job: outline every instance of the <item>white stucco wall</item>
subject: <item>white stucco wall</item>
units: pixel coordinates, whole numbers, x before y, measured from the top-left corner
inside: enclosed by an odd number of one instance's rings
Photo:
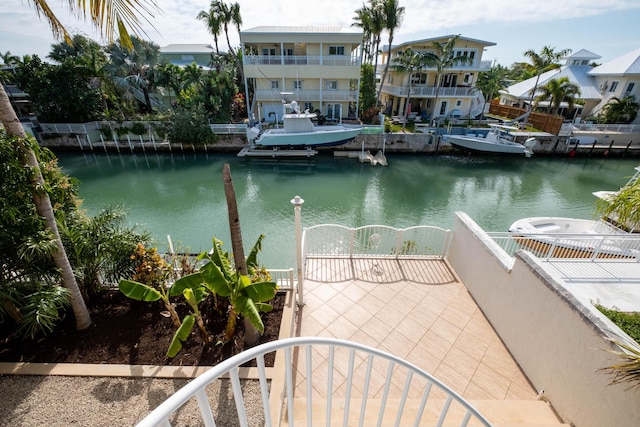
[[[458,212],[454,222],[453,237],[448,259],[480,307],[535,388],[542,391],[564,421],[579,427],[625,426],[640,425],[640,392],[627,389],[629,384],[609,385],[611,377],[597,370],[620,362],[618,358],[605,350],[615,348],[605,337],[614,337],[616,328],[593,309],[586,307],[564,289],[558,280],[546,272],[540,262],[527,251],[519,251],[513,261],[467,214]]]

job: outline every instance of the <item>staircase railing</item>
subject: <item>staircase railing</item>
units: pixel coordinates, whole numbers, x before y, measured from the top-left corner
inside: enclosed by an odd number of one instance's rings
[[[273,413],[272,408],[286,408],[285,422],[294,427],[296,422],[310,426],[316,421],[323,420],[321,424],[366,425],[418,425],[422,422],[429,422],[436,426],[449,425],[467,426],[470,422],[474,425],[492,426],[489,422],[464,399],[443,383],[411,363],[383,351],[349,341],[320,337],[296,337],[268,343],[249,349],[222,362],[189,383],[165,401],[140,422],[137,426],[171,426],[170,419],[178,424],[181,406],[195,396],[204,426],[216,426],[216,421],[211,406],[212,401],[217,403],[217,396],[207,396],[207,385],[224,376],[229,376],[239,426],[247,426],[249,418],[254,422],[256,417],[264,417],[264,426],[280,425],[280,414]],[[260,395],[260,405],[253,401],[251,414],[247,411],[239,374],[240,366],[254,360],[257,366]],[[284,389],[268,385],[264,357],[267,352],[284,351]],[[269,402],[276,398],[275,406]]]

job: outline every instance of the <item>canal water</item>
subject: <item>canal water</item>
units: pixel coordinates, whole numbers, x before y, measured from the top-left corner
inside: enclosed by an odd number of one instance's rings
[[[303,227],[331,223],[352,227],[377,224],[402,228],[418,225],[433,225],[451,229],[455,211],[464,211],[487,231],[505,231],[518,218],[533,216],[561,216],[590,219],[594,217],[595,197],[590,193],[600,190],[615,190],[625,184],[639,161],[631,159],[573,158],[485,158],[456,156],[388,155],[388,166],[373,166],[353,160],[322,155],[309,159],[241,159],[232,154],[136,154],[58,153],[59,162],[66,173],[80,180],[80,196],[87,211],[94,214],[109,206],[122,206],[127,213],[128,221],[151,233],[159,250],[165,251],[169,234],[177,251],[198,252],[210,249],[212,237],[220,238],[231,251],[226,204],[222,179],[223,164],[229,162],[235,189],[246,253],[261,233],[266,236],[259,261],[270,268],[295,267],[294,217],[291,199],[297,195],[303,197],[302,218]]]

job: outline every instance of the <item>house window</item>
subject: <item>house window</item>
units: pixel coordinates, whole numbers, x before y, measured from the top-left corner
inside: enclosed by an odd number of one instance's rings
[[[457,100],[456,103],[456,107],[460,107],[462,105],[462,101],[461,100]]]
[[[325,82],[325,89],[328,90],[337,90],[338,88],[338,82],[334,80],[330,80]]]
[[[194,55],[181,55],[181,59],[184,61],[195,61],[195,59]]]
[[[412,75],[411,83],[414,85],[423,85],[427,83],[427,74],[422,73],[419,73]]]
[[[271,89],[279,89],[279,81],[275,80],[272,80],[271,83]]]
[[[263,48],[263,50],[262,51],[264,56],[274,56],[276,55],[276,51],[275,48]]]
[[[344,55],[344,46],[330,46],[329,49],[329,55]]]
[[[315,110],[311,102],[305,102],[304,105],[304,110],[310,110],[308,111],[313,112]]]
[[[464,75],[464,79],[463,80],[465,84],[471,84],[473,80],[473,73],[468,73]]]
[[[294,80],[293,83],[293,89],[296,90],[302,90],[302,81],[300,80]]]
[[[618,83],[619,82],[615,81],[611,83],[611,88],[610,86],[609,92],[613,92],[612,93],[616,91],[618,84]]]
[[[626,92],[627,95],[632,93],[635,86],[635,82],[630,82],[627,87],[625,92]]]

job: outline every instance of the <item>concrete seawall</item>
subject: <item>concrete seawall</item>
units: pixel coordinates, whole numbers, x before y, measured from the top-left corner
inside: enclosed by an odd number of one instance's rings
[[[219,135],[218,142],[205,146],[195,146],[164,142],[122,140],[117,142],[111,141],[90,144],[75,135],[56,135],[56,137],[43,137],[40,141],[41,145],[54,150],[75,151],[89,150],[100,151],[140,152],[145,151],[184,151],[238,153],[248,143],[244,135]],[[385,153],[424,154],[450,154],[457,151],[441,136],[418,133],[391,133],[387,134],[370,134],[357,136],[353,141],[338,147],[318,148],[319,152],[368,150],[374,153],[384,148]],[[590,145],[567,145],[567,138],[561,137],[538,138],[539,142],[534,149],[534,155],[616,157],[640,157],[640,134],[620,134],[601,139]]]

